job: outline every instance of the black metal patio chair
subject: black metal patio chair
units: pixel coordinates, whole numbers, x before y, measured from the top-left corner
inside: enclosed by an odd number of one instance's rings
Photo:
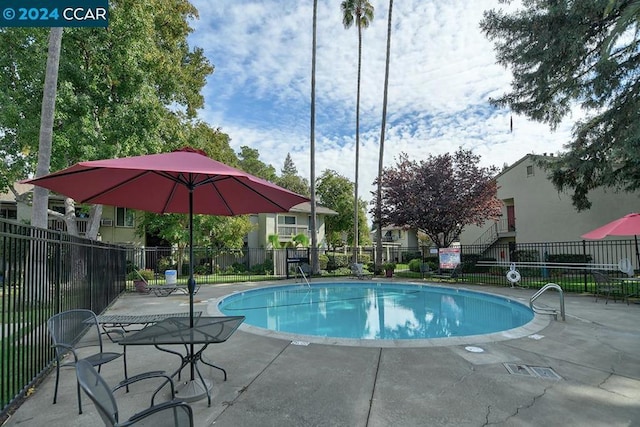
[[[127,379],[126,346],[122,352],[105,352],[103,348],[102,335],[95,313],[91,310],[81,309],[74,309],[59,313],[50,317],[47,322],[48,329],[55,349],[56,361],[56,380],[53,401],[54,405],[57,400],[60,372],[60,367],[74,367],[79,360],[84,360],[92,366],[97,366],[99,371],[102,365],[122,357],[124,362],[124,378]],[[99,351],[86,356],[76,350],[85,347],[97,347]],[[81,385],[77,384],[77,392],[79,412],[82,415],[82,409],[80,389]]]
[[[158,393],[158,389],[151,397],[151,406],[137,413],[124,422],[119,422],[119,411],[113,392],[138,381],[155,378],[164,378],[164,384],[169,384],[171,389],[171,396],[175,396],[175,388],[171,377],[160,371],[149,372],[138,375],[121,382],[112,390],[106,382],[89,362],[85,360],[81,360],[76,363],[76,371],[79,385],[93,402],[106,426],[111,427],[120,427],[141,424],[157,427],[172,426],[181,427],[186,426],[193,427],[193,415],[191,407],[185,402],[177,400],[172,400],[154,405],[154,398]]]
[[[618,294],[622,295],[623,302],[624,302],[625,296],[623,290],[624,287],[622,283],[615,283],[608,274],[600,271],[592,271],[595,283],[595,302],[597,302],[600,295],[605,295],[605,304],[607,304],[610,297],[613,296],[614,302],[616,302],[616,298]]]

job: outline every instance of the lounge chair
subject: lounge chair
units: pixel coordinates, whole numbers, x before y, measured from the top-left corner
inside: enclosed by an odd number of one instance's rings
[[[462,271],[461,270],[461,264],[457,264],[454,269],[439,273],[440,274],[434,274],[430,277],[444,280],[453,280],[457,282],[459,278]]]
[[[352,276],[353,276],[361,280],[366,279],[370,279],[374,276],[373,275],[372,273],[366,272],[364,270],[364,265],[360,263],[354,263],[349,267],[351,268]]]
[[[149,285],[147,287],[148,291],[159,297],[165,297],[177,292],[183,294],[188,295],[189,293],[188,285]],[[196,285],[194,289],[194,295],[199,291],[200,285]]]

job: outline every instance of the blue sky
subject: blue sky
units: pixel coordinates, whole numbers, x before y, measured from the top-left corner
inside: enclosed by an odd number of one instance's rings
[[[386,166],[392,165],[402,151],[417,160],[455,150],[460,146],[480,154],[484,166],[511,164],[526,154],[557,153],[569,139],[572,120],[565,121],[552,133],[546,125],[513,115],[513,133],[509,124],[511,111],[493,108],[487,100],[508,91],[511,78],[509,71],[496,63],[492,45],[478,28],[484,10],[505,6],[494,0],[402,0],[394,2],[388,108],[384,161]],[[259,150],[262,160],[273,165],[279,173],[287,153],[291,154],[300,174],[309,178],[311,45],[312,41],[312,0],[268,0],[256,1],[234,0],[191,0],[200,12],[200,19],[191,23],[195,30],[190,39],[191,45],[201,47],[215,68],[204,89],[205,107],[200,113],[202,119],[230,135],[232,147],[238,152],[244,144]],[[326,169],[332,169],[353,180],[355,159],[355,113],[357,70],[357,30],[343,28],[339,1],[318,0],[318,32],[316,74],[316,177]],[[360,197],[368,201],[377,172],[382,106],[388,6],[388,0],[370,0],[375,9],[374,21],[363,32],[360,120]]]

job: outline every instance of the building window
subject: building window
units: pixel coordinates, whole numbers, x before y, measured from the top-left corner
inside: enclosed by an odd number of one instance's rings
[[[0,218],[11,219],[17,219],[17,211],[7,207],[3,207],[1,208],[0,209]]]
[[[527,169],[527,177],[534,176],[534,169],[533,165],[528,165],[526,171]]]
[[[134,210],[128,209],[126,208],[116,207],[116,227],[134,227],[135,223],[134,224],[135,215]]]
[[[296,217],[294,216],[279,215],[278,218],[278,224],[281,225],[296,225]]]

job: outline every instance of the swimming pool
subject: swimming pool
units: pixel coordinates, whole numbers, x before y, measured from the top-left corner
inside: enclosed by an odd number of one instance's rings
[[[235,293],[222,299],[218,304],[219,311],[226,315],[246,315],[245,325],[295,336],[358,340],[429,340],[503,333],[523,327],[534,319],[534,313],[524,304],[501,296],[447,287],[392,283],[359,282],[355,283],[315,283],[310,287],[298,285],[276,286]],[[507,333],[504,338],[512,336]]]

